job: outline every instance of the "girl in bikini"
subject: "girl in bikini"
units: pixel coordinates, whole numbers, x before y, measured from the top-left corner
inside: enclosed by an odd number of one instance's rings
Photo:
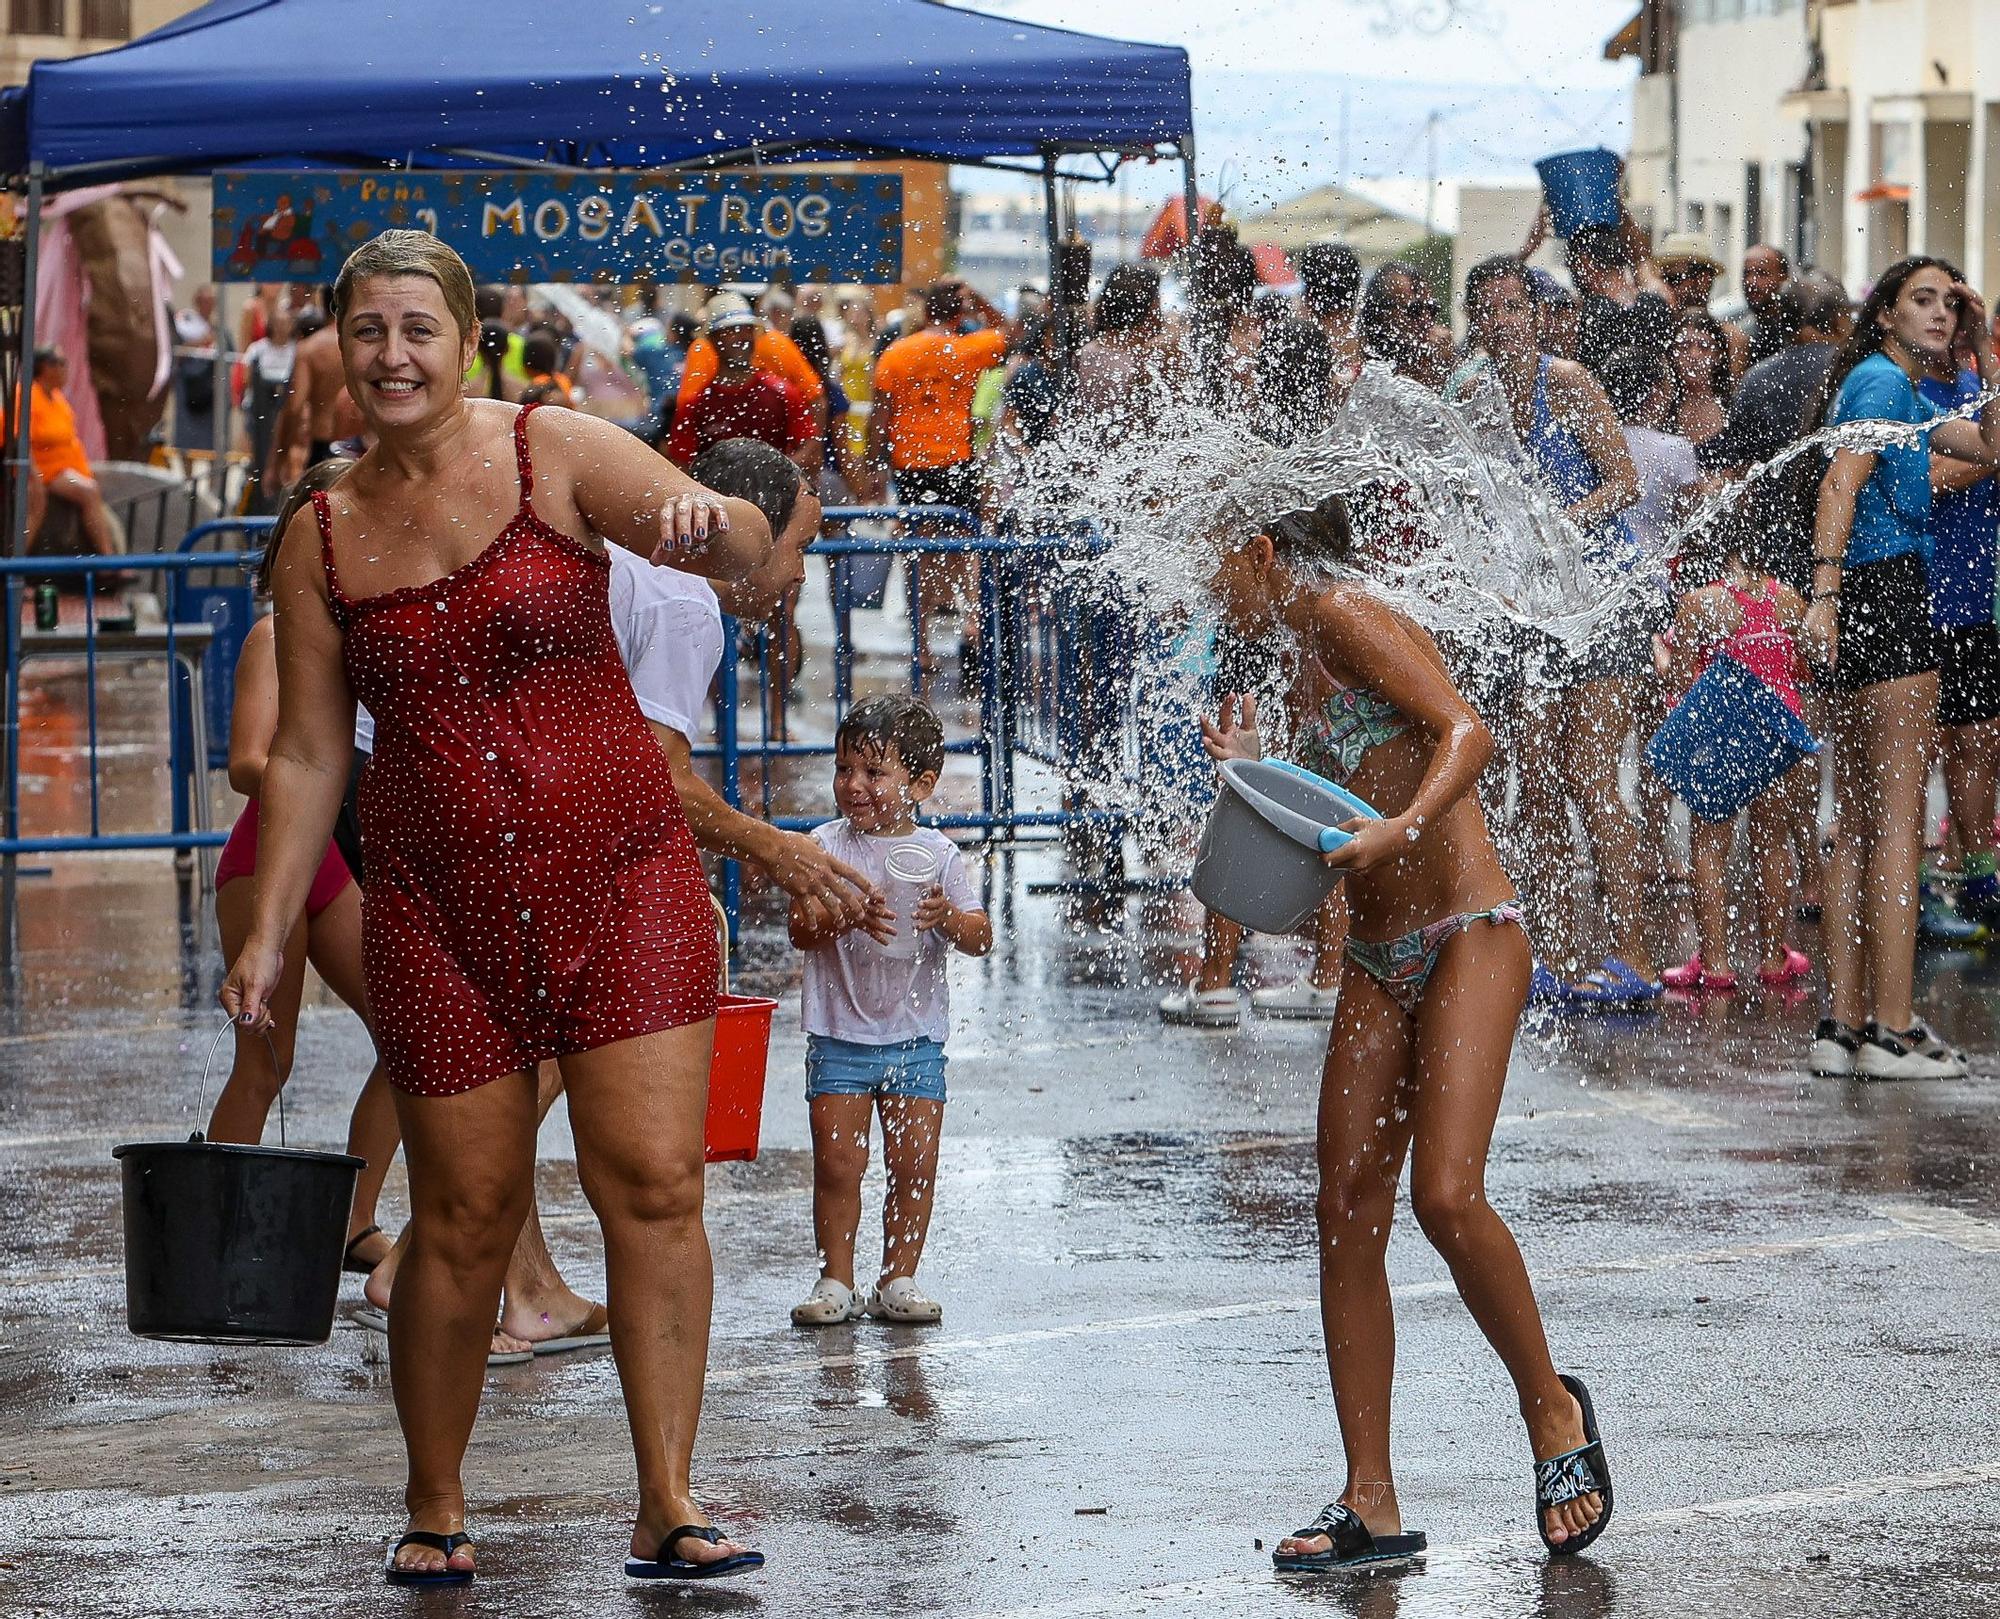
[[[1322,1319],[1348,1474],[1338,1500],[1275,1550],[1280,1571],[1306,1573],[1421,1555],[1425,1537],[1405,1530],[1391,1475],[1389,1442],[1394,1333],[1385,1255],[1402,1163],[1412,1155],[1412,1202],[1423,1231],[1448,1262],[1461,1297],[1513,1376],[1532,1448],[1539,1531],[1553,1553],[1579,1552],[1603,1531],[1612,1509],[1611,1480],[1583,1383],[1554,1369],[1527,1270],[1509,1229],[1485,1198],[1484,1167],[1532,963],[1518,903],[1488,835],[1474,787],[1493,750],[1490,734],[1450,681],[1430,635],[1337,573],[1353,542],[1347,508],[1336,496],[1229,542],[1210,587],[1230,627],[1249,637],[1290,639],[1296,647],[1292,711],[1308,717],[1295,757],[1381,809],[1381,819],[1349,822],[1350,840],[1326,858],[1344,871],[1353,921],[1322,1085],[1318,1130]],[[1254,699],[1225,697],[1218,723],[1204,723],[1207,750],[1218,760],[1261,756]]]

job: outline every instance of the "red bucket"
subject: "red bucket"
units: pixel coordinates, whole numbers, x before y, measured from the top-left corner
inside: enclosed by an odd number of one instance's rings
[[[766,998],[724,993],[718,1003],[705,1126],[705,1161],[754,1160],[757,1156],[771,1025],[777,1002]]]

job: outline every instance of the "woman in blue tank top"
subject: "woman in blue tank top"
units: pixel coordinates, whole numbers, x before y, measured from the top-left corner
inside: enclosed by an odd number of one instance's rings
[[[1554,762],[1555,770],[1522,770],[1512,855],[1544,878],[1535,897],[1543,967],[1536,972],[1536,996],[1577,1005],[1612,1005],[1654,1000],[1662,991],[1644,929],[1646,891],[1657,875],[1660,857],[1619,793],[1618,765],[1649,664],[1649,625],[1620,620],[1580,657],[1547,646],[1537,682],[1524,687],[1513,742],[1520,757]],[[1468,274],[1464,301],[1474,340],[1484,352],[1512,412],[1514,426],[1539,475],[1575,524],[1627,562],[1633,542],[1620,514],[1638,499],[1638,478],[1616,415],[1595,378],[1581,365],[1540,352],[1525,269],[1516,259],[1482,261]],[[1612,953],[1596,965],[1582,940],[1568,879],[1579,863],[1568,812],[1572,801],[1579,809],[1610,922]]]

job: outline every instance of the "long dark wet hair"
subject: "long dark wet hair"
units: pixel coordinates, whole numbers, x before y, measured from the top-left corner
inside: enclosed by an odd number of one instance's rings
[[[313,493],[330,488],[356,464],[352,458],[334,457],[319,462],[307,469],[287,491],[254,575],[253,586],[257,598],[268,598],[271,593],[271,583],[277,557],[284,537],[292,521],[309,502]]]
[[[1956,281],[1962,279],[1954,265],[1941,257],[1921,255],[1901,260],[1882,273],[1856,313],[1852,333],[1834,357],[1818,397],[1803,424],[1805,436],[1824,428],[1829,412],[1848,376],[1862,361],[1883,350],[1885,335],[1878,318],[1895,304],[1908,280],[1923,269],[1939,269]]]
[[[1317,564],[1337,566],[1348,559],[1353,549],[1353,524],[1345,496],[1337,494],[1327,496],[1311,506],[1291,511],[1261,526],[1260,531],[1270,538],[1277,550],[1298,554]]]

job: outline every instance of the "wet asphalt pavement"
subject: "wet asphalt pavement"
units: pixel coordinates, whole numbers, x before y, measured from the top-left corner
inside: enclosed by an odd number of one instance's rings
[[[1399,1316],[1397,1459],[1406,1521],[1432,1537],[1422,1572],[1291,1586],[1273,1580],[1268,1548],[1337,1493],[1342,1469],[1317,1320],[1311,1136],[1323,1027],[1260,1021],[1233,1035],[1160,1027],[1152,1006],[1194,935],[1174,906],[1082,926],[1028,883],[1062,874],[1052,851],[998,859],[990,870],[999,948],[953,968],[955,1028],[939,1205],[922,1281],[946,1306],[943,1327],[792,1330],[786,1313],[814,1278],[796,972],[767,903],[748,928],[738,985],[781,994],[760,1159],[708,1172],[717,1282],[713,1358],[696,1484],[719,1519],[769,1554],[766,1573],[721,1589],[627,1587],[631,1461],[608,1353],[493,1370],[466,1472],[482,1573],[463,1593],[388,1591],[376,1569],[400,1523],[401,1450],[376,1341],[346,1320],[361,1291],[349,1276],[333,1341],[321,1348],[228,1350],[146,1343],[125,1332],[116,1143],[185,1136],[222,967],[208,910],[159,856],[68,859],[22,883],[18,950],[0,968],[0,1615],[489,1615],[934,1613],[983,1619],[1343,1614],[1372,1619],[1957,1617],[2000,1609],[2000,952],[1925,958],[1922,1011],[1976,1054],[1969,1082],[1865,1088],[1800,1075],[1814,1005],[1745,998],[1526,1034],[1518,1044],[1488,1181],[1534,1272],[1559,1364],[1590,1382],[1617,1478],[1617,1522],[1588,1557],[1552,1564],[1535,1538],[1528,1454],[1507,1382],[1405,1209],[1389,1257]],[[40,674],[26,689],[23,775],[30,828],[88,812],[75,672]],[[290,1139],[337,1146],[368,1056],[360,1024],[321,994],[302,1019]],[[143,676],[106,673],[107,828],[158,824],[163,789]],[[540,1190],[552,1246],[576,1286],[601,1289],[601,1260],[560,1107],[543,1132]],[[1261,941],[1246,964],[1254,983],[1291,977],[1295,948]],[[822,807],[819,768],[774,784],[782,811]],[[958,765],[946,800],[977,801]],[[384,1212],[403,1209],[399,1167]]]
[[[1801,1079],[1811,1006],[1742,1001],[1589,1024],[1518,1046],[1489,1181],[1535,1272],[1559,1362],[1592,1384],[1618,1481],[1617,1524],[1587,1559],[1552,1565],[1534,1537],[1527,1454],[1506,1381],[1405,1211],[1389,1260],[1399,1306],[1398,1463],[1406,1520],[1432,1535],[1423,1572],[1296,1586],[1273,1581],[1267,1549],[1338,1491],[1339,1454],[1316,1317],[1310,1133],[1322,1029],[1261,1022],[1236,1035],[1161,1029],[1151,1004],[1185,934],[1171,917],[1079,930],[1025,881],[1055,871],[1047,853],[995,864],[996,954],[955,968],[956,1025],[939,1210],[923,1280],[947,1308],[942,1328],[793,1331],[785,1313],[813,1279],[796,989],[778,1018],[760,1160],[709,1171],[718,1303],[698,1485],[720,1519],[768,1552],[768,1571],[724,1590],[626,1588],[630,1455],[607,1353],[492,1371],[467,1473],[483,1572],[462,1594],[388,1592],[375,1566],[399,1524],[400,1453],[383,1366],[344,1316],[324,1348],[239,1351],[148,1343],[124,1332],[115,1143],[185,1134],[219,966],[212,929],[158,859],[76,864],[27,882],[0,1043],[0,1614],[557,1615],[665,1611],[788,1614],[1465,1616],[1960,1615],[2000,1607],[2000,1175],[2000,961],[1967,955],[1926,968],[1927,1011],[1983,1055],[1968,1083],[1871,1088]],[[367,1055],[360,1025],[326,1005],[304,1017],[291,1139],[336,1145]],[[556,1254],[581,1288],[602,1278],[560,1111],[544,1132],[540,1188]],[[747,940],[748,983],[775,990],[793,980],[768,916]],[[1296,957],[1272,943],[1248,963],[1257,980],[1286,977]]]

